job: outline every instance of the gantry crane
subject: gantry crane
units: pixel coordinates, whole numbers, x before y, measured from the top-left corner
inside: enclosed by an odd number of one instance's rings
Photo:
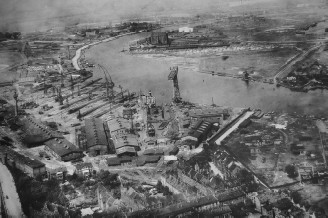
[[[114,91],[113,89],[115,85],[111,78],[111,77],[106,68],[105,69],[102,65],[98,64],[99,67],[103,72],[105,76],[106,82],[106,86],[107,96],[108,100],[112,100],[114,97]]]
[[[170,68],[170,73],[168,77],[168,80],[172,80],[173,82],[173,102],[177,103],[180,102],[181,102],[182,98],[180,97],[180,93],[178,81],[178,68],[177,66],[175,67]]]

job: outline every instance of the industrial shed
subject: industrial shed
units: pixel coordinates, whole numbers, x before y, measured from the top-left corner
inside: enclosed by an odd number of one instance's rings
[[[55,138],[45,142],[45,150],[50,153],[54,156],[59,160],[64,161],[72,161],[80,159],[83,157],[83,151],[79,149],[78,149],[71,143],[67,140],[65,139],[61,139]]]
[[[0,146],[0,150],[1,160],[4,164],[7,164],[22,171],[31,177],[35,177],[45,175],[46,173],[46,169],[45,164],[38,160],[32,159],[17,152],[5,146]]]
[[[105,125],[101,119],[93,118],[89,119],[85,119],[85,127],[86,137],[87,141],[85,150],[87,150],[90,156],[94,156],[107,154],[109,152],[109,148],[108,137],[109,133],[106,129]]]
[[[117,157],[113,157],[111,158],[107,158],[107,165],[110,166],[117,166],[121,165],[120,159]]]
[[[137,154],[136,150],[132,147],[122,147],[118,149],[116,149],[116,152],[118,156],[123,156],[127,155],[132,156],[137,156]]]

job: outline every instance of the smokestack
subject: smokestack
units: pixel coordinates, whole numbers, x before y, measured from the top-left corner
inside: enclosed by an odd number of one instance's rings
[[[14,93],[14,97],[13,95],[15,102],[15,116],[18,116],[18,95],[16,91]]]

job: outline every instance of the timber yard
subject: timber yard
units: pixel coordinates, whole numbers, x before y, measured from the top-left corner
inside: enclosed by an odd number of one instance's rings
[[[116,23],[112,22],[76,23],[64,26],[54,25],[48,30],[19,32],[15,30],[0,32],[0,189],[1,217],[262,217],[328,217],[328,173],[327,156],[328,120],[327,103],[328,91],[328,4],[324,1],[290,1],[282,7],[278,0],[266,0],[271,3],[254,3],[250,0],[225,4],[226,9],[217,12],[170,16],[165,14],[123,19]]]

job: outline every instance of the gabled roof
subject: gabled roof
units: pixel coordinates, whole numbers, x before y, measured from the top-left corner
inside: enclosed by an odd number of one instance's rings
[[[107,162],[108,166],[116,166],[121,164],[120,159],[116,157],[110,157],[112,158],[107,158]]]
[[[40,168],[45,166],[45,164],[38,160],[34,159],[32,159],[17,152],[11,149],[6,146],[0,145],[0,153],[5,153],[9,156],[16,161],[19,161],[24,164],[34,169],[35,168]]]
[[[46,142],[45,141],[45,145],[55,152],[58,155],[62,158],[70,154],[76,153],[80,153],[82,157],[83,153],[83,151],[79,149],[78,149],[71,143],[67,140],[65,139],[61,139],[55,138],[57,139],[52,139]]]
[[[84,162],[86,163],[79,163],[75,165],[76,169],[77,170],[81,170],[85,168],[92,169],[93,167],[92,163],[88,162]]]
[[[115,148],[117,149],[128,146],[133,147],[139,147],[138,140],[136,136],[131,134],[125,134],[121,136],[115,136],[113,137],[114,143]]]
[[[126,146],[124,147],[123,147],[116,149],[116,153],[119,155],[125,153],[131,153],[136,154],[136,152],[135,148]]]
[[[96,118],[92,118],[90,119],[86,119],[85,122],[85,129],[87,141],[87,148],[89,148],[98,145],[102,145],[107,146],[108,144],[106,135],[103,121],[100,119]]]
[[[163,155],[164,153],[162,149],[148,149],[144,151],[144,155]]]
[[[189,116],[192,117],[200,118],[201,117],[215,117],[220,116],[224,114],[225,115],[229,114],[228,110],[227,109],[217,108],[209,108],[207,109],[193,109],[189,110]]]
[[[121,129],[130,129],[131,125],[130,122],[124,119],[112,119],[107,122],[109,129],[111,133],[117,131]]]

